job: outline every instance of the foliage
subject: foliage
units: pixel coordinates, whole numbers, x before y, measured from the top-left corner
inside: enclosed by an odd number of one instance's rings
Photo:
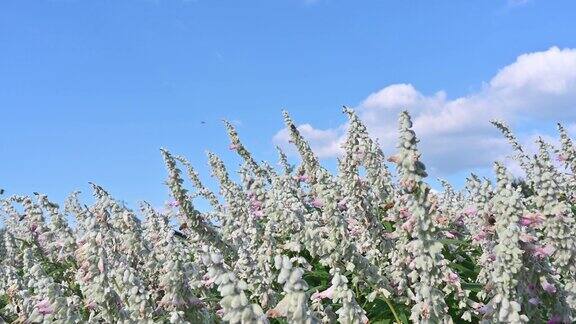
[[[343,109],[351,121],[336,175],[323,168],[287,113],[283,114],[286,126],[302,160],[299,165],[293,166],[279,148],[280,169],[256,161],[244,146],[232,124],[225,123],[231,140],[230,148],[244,160],[235,183],[220,158],[209,152],[208,160],[220,189],[217,194],[208,189],[190,163],[183,157],[161,150],[168,172],[167,183],[172,197],[164,210],[157,210],[143,202],[138,213],[111,197],[103,188],[93,184],[95,202],[89,206],[82,204],[74,192],[62,208],[42,195],[1,198],[4,228],[0,230],[0,322],[33,323],[47,322],[68,323],[220,323],[394,323],[529,322],[570,323],[576,319],[576,259],[575,194],[576,149],[563,128],[559,126],[561,146],[556,149],[538,139],[539,154],[532,156],[525,152],[505,123],[493,121],[511,143],[526,178],[512,178],[502,163],[495,163],[496,184],[471,174],[463,191],[457,191],[443,180],[444,191],[437,193],[426,184],[427,173],[417,146],[418,142],[408,112],[400,114],[398,152],[386,159],[377,142],[370,138],[364,125],[351,109]],[[206,213],[195,208],[198,199],[205,199],[213,207]],[[185,189],[182,167],[194,188]],[[388,162],[395,164],[396,177],[391,174]],[[551,151],[557,156],[557,164],[550,155]],[[75,217],[74,228],[67,222]]]

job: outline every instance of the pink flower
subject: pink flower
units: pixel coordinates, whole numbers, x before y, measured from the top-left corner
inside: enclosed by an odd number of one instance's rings
[[[455,220],[454,224],[455,222],[455,225],[462,226],[466,225],[464,223],[464,221],[462,215],[461,215]]]
[[[213,284],[215,280],[215,279],[208,276],[208,275],[204,275],[201,281],[201,282],[204,286],[209,287],[211,287]]]
[[[564,323],[561,316],[557,315],[552,316],[547,322],[547,324],[560,324]]]
[[[417,184],[415,180],[411,179],[403,179],[399,181],[399,183],[400,187],[405,189],[409,191],[413,191],[416,185]]]
[[[84,276],[81,277],[81,281],[84,282],[88,282],[92,277],[91,273],[90,272],[86,272],[84,275]]]
[[[444,234],[447,238],[452,239],[454,239],[456,237],[452,232],[446,231],[445,230]]]
[[[361,234],[362,231],[359,225],[359,222],[355,219],[350,217],[348,220],[348,226],[349,234],[352,236],[357,236],[357,235]]]
[[[535,227],[543,222],[545,219],[543,215],[539,213],[529,213],[527,214],[522,216],[521,221],[520,219],[520,224],[524,226]]]
[[[362,232],[363,231],[359,228],[355,227],[356,228],[352,228],[350,229],[349,227],[349,235],[353,237],[358,237]]]
[[[98,262],[98,268],[100,272],[100,273],[104,273],[104,262],[103,258],[100,258]]]
[[[172,208],[179,206],[179,202],[175,200],[172,200],[168,202],[168,206],[170,207],[174,207]]]
[[[321,300],[327,298],[332,299],[334,292],[334,286],[332,286],[330,287],[324,291],[320,292],[315,292],[311,297],[312,300]]]
[[[86,305],[86,307],[90,310],[92,310],[96,308],[97,304],[93,301],[89,301]]]
[[[348,225],[349,229],[351,227],[356,227],[360,224],[359,223],[355,218],[350,217],[349,219],[348,217]]]
[[[487,305],[479,304],[478,303],[476,310],[481,314],[489,314],[491,311],[491,307]]]
[[[409,218],[413,215],[405,208],[403,208],[399,210],[400,216],[402,218]]]
[[[520,223],[520,224],[524,226],[528,226],[532,225],[532,221],[528,219],[524,218],[521,218]]]
[[[324,205],[324,204],[320,199],[316,197],[317,198],[315,198],[311,201],[311,205],[314,207],[318,208],[322,208]]]
[[[412,232],[414,226],[416,221],[413,217],[410,217],[407,221],[402,224],[401,228],[407,232]]]
[[[35,306],[40,314],[44,315],[53,313],[54,311],[50,302],[48,299],[43,299],[42,301],[38,302]]]
[[[262,202],[258,200],[254,199],[252,199],[251,202],[251,207],[254,209],[258,209],[262,207]]]
[[[564,155],[560,154],[556,156],[556,160],[560,162],[564,162],[567,161],[567,157]]]
[[[416,267],[416,260],[412,259],[409,259],[407,263],[409,269],[414,270]]]
[[[448,283],[455,284],[459,283],[460,279],[460,277],[455,273],[450,271],[447,276],[447,280],[446,280]]]
[[[266,312],[266,316],[270,318],[275,318],[284,317],[286,316],[288,311],[287,308],[287,303],[283,302],[279,302],[274,308],[270,309]]]
[[[253,210],[253,214],[254,218],[259,219],[260,219],[264,217],[264,212],[261,210],[255,210],[254,212]]]
[[[295,179],[295,180],[299,181],[306,182],[310,179],[309,178],[307,175],[303,174],[302,175],[298,175],[294,177]]]
[[[547,292],[550,294],[553,294],[557,292],[556,288],[554,284],[551,284],[547,282],[543,282],[542,284],[542,288]]]
[[[84,260],[81,265],[81,269],[86,270],[88,270],[90,266],[90,263],[86,260]]]
[[[477,213],[477,209],[475,207],[471,206],[469,207],[464,210],[464,214],[466,214],[468,216],[472,216],[476,214]]]
[[[347,208],[347,202],[346,198],[345,198],[340,201],[339,201],[337,205],[340,210],[346,210]]]
[[[540,246],[536,246],[532,252],[533,255],[539,258],[544,258],[553,254],[555,250],[553,246],[548,245],[544,247]]]
[[[390,240],[396,239],[398,238],[398,234],[395,232],[386,232],[388,233],[384,233],[384,238]]]
[[[478,242],[484,241],[487,238],[488,234],[484,231],[480,231],[480,232],[473,236],[472,239],[473,241]]]
[[[526,233],[521,233],[519,238],[522,242],[527,243],[534,242],[536,239],[536,237],[530,234]]]
[[[229,149],[232,150],[236,150],[240,147],[239,145],[231,144],[230,143]]]

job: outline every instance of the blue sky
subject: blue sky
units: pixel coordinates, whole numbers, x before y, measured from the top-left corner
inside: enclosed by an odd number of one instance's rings
[[[205,149],[221,154],[232,170],[238,162],[227,149],[228,141],[220,119],[234,120],[247,147],[260,159],[275,161],[274,144],[283,145],[281,108],[289,110],[312,140],[315,147],[329,160],[338,153],[332,150],[346,126],[340,110],[341,105],[355,106],[377,136],[386,140],[400,106],[413,110],[422,134],[423,152],[429,152],[432,173],[454,180],[472,169],[487,172],[487,159],[503,156],[503,144],[490,129],[472,127],[471,137],[462,137],[462,129],[477,123],[485,126],[489,117],[506,117],[525,138],[551,134],[555,121],[563,121],[570,127],[575,124],[576,73],[575,2],[550,0],[506,1],[384,1],[288,0],[284,1],[132,0],[2,0],[0,4],[0,183],[8,194],[41,191],[60,202],[72,190],[88,191],[88,180],[103,185],[117,197],[132,203],[145,199],[157,205],[167,199],[167,191],[163,184],[166,174],[158,148],[162,147],[187,156],[208,181]],[[461,112],[477,110],[479,116],[470,113],[458,120]],[[461,127],[442,128],[453,122]],[[463,155],[487,158],[461,159]],[[391,150],[393,142],[383,143]],[[474,148],[464,152],[459,147]]]

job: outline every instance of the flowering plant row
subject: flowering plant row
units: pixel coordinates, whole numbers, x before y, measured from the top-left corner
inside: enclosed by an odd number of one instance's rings
[[[429,187],[409,114],[403,111],[399,118],[397,154],[386,158],[353,110],[343,109],[350,119],[347,137],[336,175],[323,168],[287,113],[283,116],[292,141],[302,158],[298,166],[290,165],[284,153],[279,149],[280,168],[257,162],[242,144],[232,124],[226,124],[231,141],[230,148],[242,158],[239,183],[234,182],[221,159],[210,152],[207,157],[220,192],[209,191],[188,161],[163,149],[172,201],[161,212],[142,202],[138,213],[113,198],[102,188],[93,184],[95,201],[90,207],[81,203],[76,192],[69,197],[62,208],[41,194],[1,198],[3,227],[0,231],[0,322],[31,323],[221,323],[442,323],[467,322],[506,323],[571,323],[576,317],[576,231],[573,207],[576,182],[576,148],[560,125],[561,145],[558,149],[538,139],[539,153],[533,157],[524,151],[505,123],[493,121],[511,143],[526,180],[514,181],[502,163],[495,163],[496,183],[471,175],[462,191],[455,191],[446,181],[440,194]],[[201,212],[194,206],[198,199],[205,199],[212,206],[208,212]],[[183,169],[194,190],[185,189]],[[393,163],[395,175],[390,172],[387,162]],[[552,155],[559,157],[561,166],[553,161]]]

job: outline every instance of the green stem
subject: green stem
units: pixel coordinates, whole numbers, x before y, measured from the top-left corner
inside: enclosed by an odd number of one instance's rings
[[[396,323],[402,323],[402,322],[399,317],[393,305],[387,297],[383,296],[382,296],[384,300],[385,301],[392,312],[395,319]]]

